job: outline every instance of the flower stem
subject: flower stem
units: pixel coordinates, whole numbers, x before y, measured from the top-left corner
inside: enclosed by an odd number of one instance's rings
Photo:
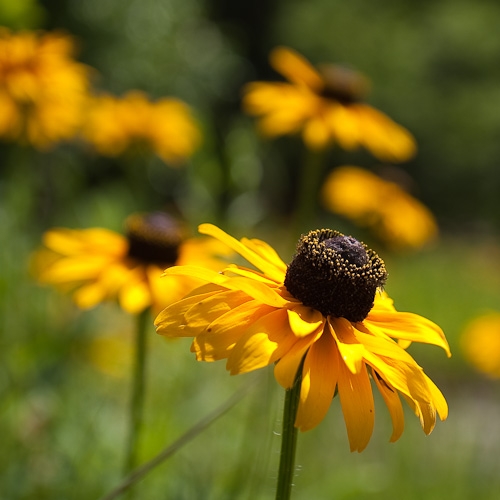
[[[286,391],[284,404],[283,419],[282,437],[279,468],[276,495],[276,500],[290,500],[295,468],[295,458],[297,439],[297,428],[294,426],[299,403],[302,377],[302,364],[298,370],[293,386]]]
[[[324,151],[314,151],[307,149],[299,181],[298,204],[295,218],[296,228],[296,233],[300,234],[311,229],[315,226],[314,219],[320,181],[322,176],[325,153]]]
[[[149,317],[149,308],[137,315],[137,326],[135,342],[135,359],[132,383],[132,391],[130,403],[129,432],[125,462],[124,472],[126,476],[136,465],[138,440],[142,424],[143,407],[145,387],[145,373],[147,342],[146,329],[147,321]]]

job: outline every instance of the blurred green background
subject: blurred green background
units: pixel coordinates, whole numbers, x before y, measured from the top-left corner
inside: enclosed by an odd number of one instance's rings
[[[387,289],[399,310],[409,310],[429,317],[444,329],[454,354],[450,361],[435,347],[412,346],[411,352],[446,395],[451,416],[426,438],[408,407],[405,432],[399,442],[389,445],[390,422],[382,401],[378,400],[375,432],[366,452],[350,455],[339,403],[334,400],[329,415],[316,429],[300,435],[294,499],[496,499],[500,488],[497,466],[500,449],[500,383],[478,374],[464,360],[458,340],[465,324],[478,314],[500,308],[500,169],[500,69],[499,4],[491,0],[390,1],[336,0],[231,2],[227,0],[102,0],[70,1],[0,0],[0,24],[15,29],[62,29],[78,38],[79,60],[94,68],[93,86],[120,95],[131,89],[142,89],[153,98],[176,95],[191,106],[203,128],[203,144],[185,167],[175,170],[153,156],[105,158],[74,144],[62,145],[44,154],[6,142],[0,144],[0,404],[0,499],[98,499],[119,483],[123,459],[129,391],[128,364],[117,376],[98,369],[88,359],[93,340],[106,335],[132,336],[134,320],[111,303],[87,312],[78,311],[68,297],[35,284],[28,270],[29,255],[39,246],[42,233],[52,226],[83,227],[101,226],[121,231],[124,218],[132,212],[175,207],[195,229],[198,222],[215,222],[236,235],[262,238],[277,247],[285,261],[294,253],[287,230],[304,146],[292,136],[270,141],[256,135],[254,121],[241,112],[241,87],[250,80],[277,78],[267,63],[268,52],[278,44],[293,47],[314,62],[343,62],[365,73],[373,82],[369,102],[409,129],[417,138],[419,155],[402,167],[413,180],[416,195],[433,211],[440,225],[440,240],[420,252],[395,255],[364,231],[320,209],[314,225],[335,227],[366,241],[382,255],[390,272]],[[140,456],[145,462],[253,377],[260,378],[258,389],[195,440],[133,488],[138,499],[273,499],[279,449],[279,421],[283,396],[270,371],[231,378],[222,364],[195,363],[187,340],[168,342],[156,336],[151,324],[145,423]],[[366,152],[347,153],[335,148],[327,156],[328,170],[344,163],[373,168],[378,163]]]

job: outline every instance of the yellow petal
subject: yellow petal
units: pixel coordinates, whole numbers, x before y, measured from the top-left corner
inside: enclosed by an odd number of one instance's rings
[[[443,421],[447,419],[448,413],[448,406],[446,400],[441,392],[431,379],[427,375],[423,374],[429,386],[429,388],[432,398],[432,402],[434,406],[435,406],[441,420]]]
[[[174,266],[164,270],[164,275],[169,276],[173,275],[180,276],[188,276],[219,285],[232,290],[245,292],[251,297],[273,307],[286,307],[289,303],[277,291],[259,280],[235,277],[228,277],[223,274],[207,269],[194,266]]]
[[[355,374],[350,371],[344,363],[340,362],[339,369],[338,390],[350,445],[350,450],[361,452],[367,445],[373,432],[374,418],[374,404],[373,395],[366,367]]]
[[[77,306],[82,309],[88,309],[93,307],[97,305],[101,302],[106,299],[106,290],[102,287],[100,283],[90,283],[80,287],[79,289],[74,292],[73,298]]]
[[[128,283],[120,289],[119,296],[119,302],[122,309],[131,314],[136,314],[148,308],[151,304],[151,295],[149,287],[145,280],[137,280],[137,281]]]
[[[300,399],[295,425],[302,431],[306,431],[313,428],[321,422],[327,413],[334,395],[339,369],[339,355],[333,337],[326,331],[311,347],[306,355],[302,372],[302,381]]]
[[[396,123],[383,113],[365,104],[358,104],[351,107],[357,110],[360,116],[360,126],[362,129],[361,137],[364,144],[375,156],[384,161],[400,162],[408,160],[414,156],[416,152],[416,144],[415,140],[408,130]]]
[[[321,150],[328,146],[331,138],[328,127],[322,117],[311,117],[306,123],[302,133],[305,144],[312,150]]]
[[[218,291],[212,291],[202,294],[191,296],[172,304],[159,313],[154,322],[157,333],[170,337],[187,336],[193,336],[192,331],[186,323],[185,316],[186,312],[196,303],[205,298],[222,292]]]
[[[252,239],[242,238],[240,242],[246,246],[264,259],[271,262],[275,267],[279,269],[285,274],[287,270],[287,265],[283,261],[275,250],[270,245],[263,241],[258,239]]]
[[[373,371],[373,378],[382,396],[389,411],[392,423],[393,431],[389,442],[395,442],[400,438],[404,430],[404,414],[400,398],[396,391],[388,385],[380,375],[375,371]]]
[[[270,63],[274,69],[290,81],[297,84],[306,86],[316,91],[320,91],[323,87],[323,81],[321,77],[314,67],[302,56],[294,50],[284,47],[277,47],[270,53]]]
[[[287,315],[285,310],[279,309],[261,317],[250,326],[236,343],[229,356],[226,367],[232,375],[246,372],[258,369],[268,365],[274,362],[287,352],[294,344],[296,340],[289,328]]]
[[[274,373],[276,379],[280,385],[286,389],[292,388],[296,376],[297,370],[304,355],[309,348],[322,334],[321,331],[305,337],[297,339],[289,351],[279,360],[275,366]]]
[[[358,373],[364,368],[363,361],[363,356],[366,350],[363,344],[360,343],[356,338],[353,332],[353,328],[350,322],[343,318],[331,318],[330,316],[328,323],[329,328],[337,344],[342,360],[350,371],[354,374]]]
[[[284,272],[281,265],[276,266],[275,264],[270,262],[252,249],[240,242],[212,224],[203,224],[199,226],[199,232],[203,234],[209,235],[221,241],[238,253],[253,265],[259,269],[268,277],[279,283],[283,283],[284,279]]]
[[[449,345],[441,328],[430,320],[414,313],[393,311],[385,312],[379,309],[372,309],[364,322],[371,331],[374,328],[383,332],[387,335],[393,338],[415,342],[426,343],[436,345],[444,349],[449,358],[451,355]]]
[[[235,308],[219,317],[209,324],[205,330],[196,336],[191,347],[191,351],[195,353],[198,361],[213,361],[227,358],[238,339],[242,337],[247,328],[261,317],[275,310],[268,306],[262,305],[260,302],[252,300],[235,307]]]
[[[198,300],[185,312],[184,317],[193,335],[197,335],[207,328],[209,325],[219,317],[243,303],[250,301],[251,299],[248,295],[237,290],[229,290],[205,297]]]
[[[289,324],[292,331],[297,337],[303,337],[315,332],[323,328],[325,321],[325,317],[318,311],[310,307],[299,304],[291,309],[287,309]]]

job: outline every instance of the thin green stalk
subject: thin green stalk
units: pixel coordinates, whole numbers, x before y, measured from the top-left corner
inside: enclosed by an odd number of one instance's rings
[[[258,385],[259,379],[254,378],[250,382],[243,386],[232,396],[220,405],[213,411],[199,421],[152,459],[134,470],[115,488],[100,500],[113,500],[129,490],[133,485],[143,478],[153,470],[200,434],[212,424],[224,415],[240,401],[254,388]]]
[[[298,370],[293,387],[285,392],[285,398],[283,416],[282,438],[276,495],[276,500],[290,500],[295,468],[295,459],[298,429],[294,426],[299,403],[302,377],[302,364]]]
[[[137,451],[140,432],[142,426],[145,386],[146,357],[147,345],[147,328],[149,316],[149,308],[137,315],[137,327],[135,341],[135,359],[132,383],[132,391],[130,403],[129,426],[129,433],[126,451],[124,473],[127,474],[136,466],[137,458]]]
[[[323,167],[325,156],[325,151],[314,151],[307,149],[299,181],[298,204],[296,210],[295,222],[296,226],[296,233],[299,234],[311,229],[314,225],[315,209],[316,209],[320,183],[323,171]]]

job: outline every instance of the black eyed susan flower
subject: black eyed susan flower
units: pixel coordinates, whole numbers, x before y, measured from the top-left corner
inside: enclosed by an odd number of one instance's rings
[[[73,39],[65,34],[54,32],[42,33],[26,31],[14,33],[5,28],[0,28],[0,137],[5,139],[26,142],[39,149],[45,149],[60,141],[73,138],[81,126],[84,108],[87,98],[89,68],[75,61],[73,57],[75,46]]]
[[[244,238],[238,241],[213,225],[204,224],[199,227],[201,233],[211,235],[248,260],[257,270],[235,265],[228,266],[220,273],[192,266],[171,267],[164,272],[168,276],[192,277],[208,283],[192,291],[187,297],[169,306],[158,315],[155,321],[157,332],[168,337],[194,337],[191,349],[200,361],[227,360],[226,365],[231,374],[241,374],[273,364],[275,377],[282,387],[290,390],[302,365],[300,401],[294,425],[303,431],[312,429],[324,418],[337,390],[344,417],[351,450],[363,451],[371,437],[375,413],[371,379],[378,388],[390,412],[393,426],[391,441],[397,440],[403,432],[404,422],[401,394],[419,418],[424,432],[429,435],[435,425],[437,413],[444,420],[447,416],[447,403],[439,390],[405,349],[412,341],[439,345],[450,356],[448,344],[441,329],[428,319],[412,313],[396,311],[390,298],[381,291],[387,276],[384,262],[371,250],[353,238],[328,229],[312,231],[300,239],[295,257],[287,267],[273,248],[260,240]]]
[[[132,91],[119,98],[107,94],[92,98],[83,132],[84,138],[100,153],[106,156],[118,156],[131,149],[143,147],[154,152],[165,162],[175,166],[191,156],[199,144],[201,134],[188,106],[180,100],[172,98],[163,98],[154,102],[148,99],[147,95],[139,91]]]
[[[428,208],[394,182],[387,181],[373,173],[361,168],[353,166],[343,166],[332,171],[326,179],[321,192],[322,202],[326,209],[346,217],[361,226],[370,228],[376,236],[390,248],[395,250],[412,249],[417,249],[436,238],[438,231],[437,223],[433,215]]]
[[[35,274],[42,283],[55,285],[63,290],[72,292],[75,303],[82,309],[90,308],[104,301],[117,299],[122,309],[134,315],[150,307],[157,312],[170,303],[183,297],[188,291],[203,282],[195,279],[186,281],[160,278],[163,271],[167,266],[195,264],[218,270],[222,264],[216,256],[223,256],[228,248],[211,239],[185,238],[181,227],[175,219],[161,211],[148,214],[134,214],[126,220],[126,236],[104,228],[77,229],[57,228],[47,231],[42,238],[45,248],[36,253],[34,260]]]
[[[381,112],[363,102],[368,90],[368,83],[362,75],[349,69],[333,65],[321,65],[316,69],[303,57],[289,48],[279,47],[271,51],[270,62],[273,68],[288,80],[288,82],[251,82],[244,90],[243,108],[250,114],[261,117],[258,125],[264,136],[273,137],[301,132],[304,142],[310,149],[319,150],[335,143],[348,151],[361,146],[366,148],[379,159],[393,162],[406,161],[414,155],[416,150],[415,141],[410,133]]]

